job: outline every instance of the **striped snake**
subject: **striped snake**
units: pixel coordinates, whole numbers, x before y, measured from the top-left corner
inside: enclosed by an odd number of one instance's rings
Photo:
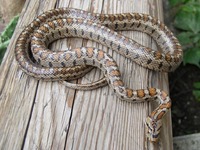
[[[15,50],[15,56],[18,63],[22,70],[29,75],[40,79],[51,80],[70,80],[79,78],[91,70],[94,66],[99,68],[104,72],[105,78],[89,85],[75,85],[68,83],[64,83],[68,86],[75,88],[86,90],[96,88],[105,85],[107,82],[120,99],[130,102],[141,102],[155,99],[159,101],[159,106],[146,118],[146,134],[150,141],[157,142],[162,124],[161,120],[171,106],[171,101],[168,95],[162,90],[155,88],[151,88],[134,90],[126,87],[121,79],[120,71],[116,63],[110,55],[101,49],[90,47],[84,47],[72,49],[68,49],[64,51],[53,52],[47,48],[49,44],[58,39],[69,37],[78,37],[95,41],[112,49],[118,53],[130,59],[136,63],[146,68],[157,71],[162,71],[166,72],[175,70],[182,61],[182,52],[180,44],[169,29],[160,21],[146,14],[136,13],[110,14],[100,14],[90,13],[82,10],[66,8],[60,8],[45,12],[39,16],[33,21],[22,31],[17,40]],[[115,30],[134,30],[141,31],[151,36],[162,50],[153,50],[138,43],[132,39],[126,37],[119,33],[115,32]],[[32,52],[28,52],[30,48]]]

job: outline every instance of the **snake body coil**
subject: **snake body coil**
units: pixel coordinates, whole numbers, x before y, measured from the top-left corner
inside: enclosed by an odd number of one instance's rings
[[[66,8],[60,8],[45,12],[39,16],[24,29],[19,36],[16,44],[15,53],[16,59],[23,71],[32,76],[40,79],[53,80],[69,80],[83,76],[93,68],[87,66],[95,66],[99,68],[104,72],[105,78],[101,82],[97,82],[94,86],[98,87],[104,85],[106,80],[119,98],[131,102],[139,102],[157,99],[160,103],[158,107],[147,117],[146,122],[147,137],[152,141],[157,141],[160,130],[162,124],[161,120],[171,106],[171,101],[168,95],[163,91],[159,89],[153,88],[134,90],[125,87],[121,77],[120,72],[116,63],[111,56],[102,50],[96,48],[84,47],[55,52],[50,51],[47,47],[50,43],[58,39],[68,37],[79,37],[95,41],[112,49],[125,57],[129,58],[138,64],[149,69],[160,71],[173,71],[181,63],[182,57],[182,52],[181,47],[178,41],[164,24],[158,20],[146,14],[137,13],[115,14],[93,14],[81,10]],[[157,43],[163,52],[150,49],[114,31],[115,30],[135,30],[144,32],[150,35]],[[28,49],[31,40],[31,48],[34,59],[33,61],[29,55],[29,47]],[[93,85],[89,86],[85,85],[81,89],[90,89]],[[35,59],[38,63],[33,63]]]

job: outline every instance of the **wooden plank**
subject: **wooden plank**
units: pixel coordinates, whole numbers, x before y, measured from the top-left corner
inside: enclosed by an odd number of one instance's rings
[[[91,91],[77,91],[66,88],[57,82],[50,82],[38,81],[33,78],[26,75],[19,69],[14,58],[14,47],[15,41],[21,30],[36,16],[46,10],[56,7],[71,7],[99,13],[141,12],[150,14],[162,19],[162,2],[159,0],[144,0],[140,1],[134,0],[112,0],[108,1],[104,0],[79,0],[73,1],[67,0],[53,1],[35,0],[26,1],[26,2],[17,28],[7,51],[0,69],[0,119],[0,149],[139,149],[144,150],[146,142],[148,149],[155,150],[155,149],[168,150],[172,149],[171,117],[169,112],[165,117],[161,134],[161,140],[155,144],[145,141],[144,121],[147,116],[157,105],[156,103],[148,103],[132,104],[123,102],[117,98],[109,87],[106,87]],[[168,91],[168,81],[167,74],[155,72],[149,70],[141,67],[127,59],[115,53],[111,50],[94,42],[80,39],[64,39],[53,43],[52,48],[60,48],[64,49],[68,46],[72,47],[89,46],[98,47],[108,51],[118,63],[123,76],[123,79],[126,85],[134,89],[150,87],[157,87]],[[144,45],[155,48],[155,43],[145,34],[137,32],[125,32],[124,30],[123,34],[134,39]],[[95,69],[77,82],[83,83],[92,82],[103,76],[99,69]]]
[[[1,3],[0,7],[1,19],[1,21],[2,19],[5,24],[8,24],[10,20],[16,16],[16,15],[20,13],[22,9],[25,2],[25,0],[18,0],[18,3],[14,3],[17,1],[13,0],[5,1],[4,0],[0,0],[0,5]]]

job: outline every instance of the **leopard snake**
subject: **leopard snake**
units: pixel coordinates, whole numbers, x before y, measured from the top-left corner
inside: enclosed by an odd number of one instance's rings
[[[151,88],[134,90],[126,87],[121,79],[120,72],[116,63],[110,55],[101,49],[90,47],[84,47],[69,49],[62,51],[53,52],[47,48],[49,44],[58,39],[69,37],[77,37],[92,40],[106,46],[127,58],[144,67],[152,70],[168,72],[176,69],[182,61],[182,49],[177,39],[169,29],[160,21],[146,14],[136,13],[110,14],[104,14],[90,13],[82,10],[70,8],[58,8],[45,12],[32,21],[21,33],[16,41],[15,52],[16,59],[21,69],[29,75],[39,79],[52,80],[70,80],[82,77],[93,68],[93,66],[100,68],[104,72],[105,78],[89,85],[80,85],[76,88],[85,89],[93,89],[105,85],[107,82],[120,99],[130,102],[142,102],[157,99],[160,105],[147,117],[145,124],[146,128],[146,135],[149,140],[153,142],[157,142],[162,124],[162,119],[171,106],[171,101],[166,92],[156,88]],[[138,43],[132,39],[126,37],[119,33],[115,32],[115,30],[134,30],[143,32],[151,36],[156,42],[162,51],[158,50],[153,50]],[[66,82],[66,86],[77,87]]]

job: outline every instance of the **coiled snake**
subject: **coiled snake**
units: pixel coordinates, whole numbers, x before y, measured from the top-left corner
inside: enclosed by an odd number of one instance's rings
[[[182,52],[181,47],[178,41],[164,24],[158,20],[146,14],[136,13],[112,14],[93,14],[82,10],[66,8],[60,8],[45,12],[39,16],[22,31],[17,40],[15,50],[15,57],[21,69],[29,75],[40,79],[51,80],[71,80],[83,76],[93,68],[86,65],[99,67],[104,72],[105,78],[97,82],[90,85],[81,85],[76,87],[85,90],[99,87],[105,85],[106,81],[120,99],[130,102],[141,102],[156,99],[160,102],[159,106],[146,118],[146,133],[150,141],[157,142],[162,124],[161,120],[171,106],[171,101],[168,95],[163,91],[159,89],[153,88],[134,90],[125,87],[120,75],[120,72],[116,63],[111,56],[102,50],[90,47],[84,47],[55,52],[50,51],[47,47],[50,43],[58,39],[68,37],[79,37],[95,41],[112,49],[125,57],[129,58],[136,63],[144,67],[157,71],[173,71],[182,62]],[[157,51],[141,45],[133,40],[126,37],[114,31],[115,30],[135,30],[144,32],[150,35],[157,43],[162,50],[163,51]],[[31,54],[34,58],[30,57],[29,46],[31,42]]]

